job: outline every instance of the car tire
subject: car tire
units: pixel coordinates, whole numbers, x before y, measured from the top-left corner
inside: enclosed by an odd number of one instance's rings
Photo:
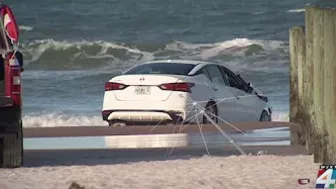
[[[0,138],[0,164],[2,168],[17,168],[22,166],[23,164],[23,139],[22,128],[22,124],[20,124],[19,129],[19,130],[16,134],[14,133],[10,135],[4,137],[2,140]]]
[[[271,121],[271,116],[267,113],[269,112],[267,112],[264,110],[263,110],[260,116],[259,122],[260,120],[260,122]]]
[[[206,112],[210,112],[208,114],[212,119],[215,123],[218,123],[218,110],[216,104],[213,102],[208,102],[205,109]],[[207,117],[203,115],[203,118],[202,123],[205,124],[211,124],[211,122],[207,120],[209,119],[205,118]]]

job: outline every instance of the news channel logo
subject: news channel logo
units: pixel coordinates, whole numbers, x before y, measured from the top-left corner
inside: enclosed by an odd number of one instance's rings
[[[336,165],[321,165],[319,169],[318,174],[316,181],[316,189],[335,189],[336,187]]]

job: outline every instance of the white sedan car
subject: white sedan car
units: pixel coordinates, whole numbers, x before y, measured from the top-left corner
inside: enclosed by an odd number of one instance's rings
[[[109,81],[105,83],[105,90],[102,114],[103,120],[107,121],[110,126],[120,124],[124,125],[145,123],[150,124],[171,123],[175,124],[184,123],[209,123],[208,117],[217,123],[226,122],[232,123],[239,122],[264,121],[271,121],[272,110],[268,103],[268,98],[253,88],[252,84],[246,83],[240,76],[235,74],[227,68],[216,63],[186,60],[158,60],[139,64],[129,69],[121,75],[113,78]]]

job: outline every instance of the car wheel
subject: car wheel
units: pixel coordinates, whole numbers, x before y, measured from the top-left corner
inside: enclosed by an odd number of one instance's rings
[[[261,113],[260,120],[258,120],[262,122],[267,121],[271,121],[271,117],[265,110]]]
[[[10,135],[5,136],[0,142],[0,167],[5,168],[17,168],[22,166],[23,164],[23,143],[22,126],[22,122],[19,126],[19,130],[16,134],[14,133]]]
[[[205,112],[215,123],[218,123],[218,113],[216,104],[214,102],[210,102],[206,105]],[[206,124],[211,124],[211,123],[207,118],[207,117],[203,115],[203,123]]]

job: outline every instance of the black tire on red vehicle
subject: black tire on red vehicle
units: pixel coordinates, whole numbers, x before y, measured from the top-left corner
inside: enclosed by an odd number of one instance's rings
[[[22,126],[22,122],[20,125],[17,133],[9,134],[0,139],[0,167],[5,168],[17,168],[22,166],[23,164],[23,141]]]

